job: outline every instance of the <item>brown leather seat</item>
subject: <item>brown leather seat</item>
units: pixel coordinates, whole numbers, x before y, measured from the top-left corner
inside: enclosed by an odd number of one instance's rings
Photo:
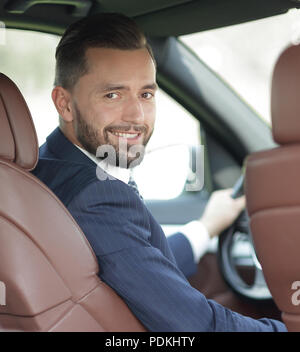
[[[29,172],[35,167],[38,157],[38,146],[36,134],[28,108],[20,92],[13,82],[4,75],[0,73],[0,248],[0,280],[1,284],[0,313],[0,331],[11,330],[34,331],[145,331],[143,327],[116,293],[96,276],[99,269],[95,256],[83,234],[68,211],[49,189]]]
[[[251,221],[251,228],[255,246],[267,283],[277,305],[282,312],[282,318],[289,331],[300,331],[300,245],[300,93],[300,45],[288,47],[278,59],[273,73],[271,103],[273,139],[280,145],[273,149],[252,154],[247,161],[245,190],[247,198],[247,206]]]

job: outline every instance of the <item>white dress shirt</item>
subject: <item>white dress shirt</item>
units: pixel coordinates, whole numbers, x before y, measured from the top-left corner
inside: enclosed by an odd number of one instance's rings
[[[199,220],[195,220],[181,226],[178,230],[181,233],[187,238],[191,246],[193,252],[194,258],[195,263],[198,263],[201,258],[207,250],[210,242],[209,234],[205,226]],[[76,147],[93,161],[102,169],[108,174],[117,179],[127,184],[128,184],[130,177],[130,170],[125,168],[118,167],[108,164],[105,160],[101,161],[94,155],[74,144]]]

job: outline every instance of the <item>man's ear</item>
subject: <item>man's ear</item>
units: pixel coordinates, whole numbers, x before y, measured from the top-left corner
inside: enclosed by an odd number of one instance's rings
[[[60,86],[56,86],[52,91],[52,99],[58,113],[65,122],[71,122],[73,121],[73,117],[71,103],[71,96],[69,92],[67,90]]]

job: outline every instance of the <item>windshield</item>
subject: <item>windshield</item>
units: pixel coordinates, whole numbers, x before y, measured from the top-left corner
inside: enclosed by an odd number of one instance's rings
[[[203,61],[225,81],[266,121],[270,122],[270,94],[272,71],[275,63],[279,55],[285,47],[292,43],[294,44],[299,43],[300,33],[300,10],[294,9],[285,14],[243,24],[231,26],[219,29],[202,32],[191,35],[183,36],[179,38],[196,53],[202,61]]]

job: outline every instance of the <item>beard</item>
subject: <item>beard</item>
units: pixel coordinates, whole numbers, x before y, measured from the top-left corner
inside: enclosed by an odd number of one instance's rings
[[[120,140],[118,144],[114,143],[109,140],[109,132],[118,131],[124,131],[124,133],[130,130],[131,125],[109,125],[103,129],[103,135],[100,134],[99,130],[92,125],[86,122],[77,105],[74,102],[75,119],[76,123],[75,130],[75,134],[77,139],[81,144],[85,150],[94,155],[100,160],[106,160],[107,163],[114,166],[125,168],[133,168],[141,163],[145,154],[145,148],[153,133],[153,129],[149,132],[149,127],[142,125],[133,125],[132,128],[137,132],[144,133],[144,139],[142,143],[137,145],[129,145],[124,141]]]

